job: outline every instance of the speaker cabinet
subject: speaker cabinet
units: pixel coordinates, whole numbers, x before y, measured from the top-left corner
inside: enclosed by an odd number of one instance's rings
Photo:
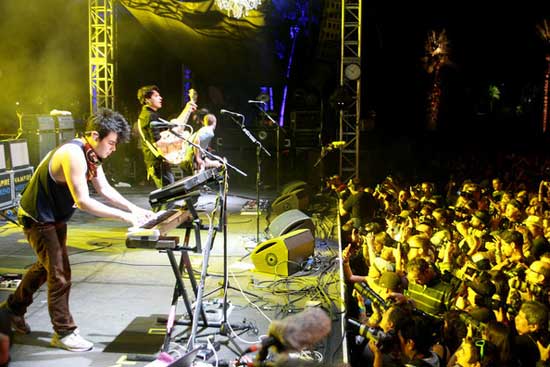
[[[34,171],[34,167],[29,166],[27,167],[13,170],[13,182],[15,194],[16,198],[19,193],[20,194],[30,180]]]
[[[28,142],[28,147],[30,161],[31,165],[36,167],[40,162],[47,154],[50,150],[54,149],[57,145],[57,139],[55,131],[44,131],[42,132],[33,133],[25,136]]]
[[[295,209],[292,209],[277,216],[270,224],[268,230],[270,237],[277,237],[299,229],[309,229],[315,238],[315,225],[310,217],[299,210]]]
[[[309,196],[305,189],[298,189],[291,192],[284,194],[280,196],[272,202],[271,207],[271,215],[278,215],[289,210],[293,209],[306,210],[309,204]]]
[[[15,200],[15,195],[13,179],[13,171],[8,171],[0,173],[0,210],[8,209],[14,206]]]
[[[290,232],[282,236],[265,241],[257,245],[251,254],[251,259],[257,271],[284,276],[293,274],[300,270],[302,262],[314,254],[314,237],[309,229],[302,229]]]

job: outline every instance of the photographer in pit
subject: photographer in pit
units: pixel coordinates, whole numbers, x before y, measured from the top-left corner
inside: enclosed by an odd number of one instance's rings
[[[550,244],[544,236],[544,229],[542,220],[539,216],[533,215],[529,215],[522,225],[516,227],[516,229],[524,236],[524,252],[530,263],[531,262],[538,259],[546,252],[550,251]]]
[[[456,228],[458,232],[463,238],[458,245],[461,250],[468,255],[471,256],[480,250],[484,248],[485,243],[492,241],[492,237],[489,233],[489,226],[491,219],[490,214],[486,211],[480,210],[476,210],[469,220],[456,223]]]
[[[509,299],[512,300],[512,304],[525,301],[536,301],[540,302],[548,307],[550,306],[550,264],[539,260],[532,262],[522,275],[517,275],[509,279],[510,293]]]
[[[425,318],[417,315],[413,315],[404,320],[404,322],[400,323],[394,328],[400,348],[402,362],[399,366],[408,367],[444,367],[438,355],[430,350],[435,341],[434,335],[428,331],[432,329],[429,321]],[[384,355],[374,340],[369,341],[369,347],[372,351],[374,355],[373,367],[380,367],[385,366],[383,359]]]
[[[354,284],[354,291],[359,307],[365,313],[363,317],[354,322],[356,320],[350,320],[350,324],[357,326],[351,330],[353,336],[359,335],[363,338],[354,338],[356,342],[351,348],[353,365],[364,365],[366,361],[372,361],[372,355],[366,345],[369,339],[376,338],[381,343],[386,343],[391,336],[383,334],[385,332],[389,333],[394,326],[402,317],[400,310],[389,311],[399,303],[400,307],[407,305],[402,294],[403,288],[403,282],[401,277],[394,272],[384,272],[377,281],[371,279],[367,277],[364,281]],[[369,316],[366,312],[372,312]],[[385,353],[389,351],[383,348]],[[390,359],[393,359],[393,354],[392,354]]]
[[[495,249],[494,249],[496,264],[492,269],[492,271],[502,271],[509,274],[513,274],[521,272],[526,267],[523,265],[525,262],[525,257],[523,253],[523,236],[518,231],[510,230],[505,230],[495,237]]]
[[[384,311],[381,321],[377,325],[368,327],[363,326],[359,327],[359,334],[366,339],[366,345],[364,345],[362,353],[359,360],[357,360],[357,365],[366,366],[375,365],[375,353],[379,353],[378,357],[384,367],[396,367],[401,366],[401,351],[396,333],[411,315],[410,310],[405,307],[398,305],[393,305]]]
[[[496,291],[496,286],[492,283],[490,275],[486,272],[475,269],[470,265],[464,273],[464,285],[461,294],[457,299],[455,306],[459,309],[468,314],[468,318],[470,322],[478,326],[486,323],[492,320],[497,320],[493,309],[493,303],[492,298]],[[471,273],[470,269],[474,269]]]

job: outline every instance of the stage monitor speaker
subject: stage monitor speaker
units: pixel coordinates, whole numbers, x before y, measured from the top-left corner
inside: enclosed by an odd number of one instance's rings
[[[283,185],[281,189],[281,195],[287,194],[296,190],[301,189],[307,190],[307,186],[308,184],[304,181],[294,180],[296,181],[291,181]]]
[[[293,209],[306,210],[309,204],[309,196],[305,189],[298,189],[296,190],[282,195],[277,198],[272,202],[271,207],[271,215],[278,215],[289,210]]]
[[[310,217],[299,210],[295,209],[291,209],[291,210],[284,212],[275,218],[270,224],[268,228],[268,232],[271,237],[277,237],[286,234],[286,233],[300,229],[309,229],[315,238],[315,225]]]
[[[284,276],[293,274],[300,270],[302,262],[314,254],[314,237],[309,229],[302,229],[290,232],[282,236],[271,239],[258,244],[251,254],[251,259],[257,271]]]

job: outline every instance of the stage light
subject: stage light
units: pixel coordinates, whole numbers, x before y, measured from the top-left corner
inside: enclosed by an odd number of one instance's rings
[[[227,12],[229,17],[240,18],[248,15],[249,10],[255,10],[262,2],[262,0],[215,0],[216,5],[219,9]]]

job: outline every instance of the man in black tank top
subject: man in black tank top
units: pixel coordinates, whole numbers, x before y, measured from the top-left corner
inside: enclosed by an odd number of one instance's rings
[[[93,349],[93,344],[80,336],[75,322],[69,309],[69,294],[71,286],[71,273],[66,244],[67,222],[77,208],[97,216],[122,220],[136,226],[147,221],[154,215],[151,211],[140,208],[128,201],[109,184],[100,162],[116,150],[117,143],[129,140],[130,128],[123,116],[116,112],[106,109],[101,109],[88,120],[85,135],[81,138],[72,140],[51,151],[40,163],[22,194],[19,211],[19,220],[23,227],[27,240],[37,254],[37,262],[29,268],[15,292],[0,307],[8,311],[11,318],[12,328],[21,333],[30,333],[30,328],[23,317],[33,300],[33,295],[43,284],[47,283],[49,315],[55,332],[51,342],[52,346],[74,351],[85,351]],[[88,188],[88,180],[92,183],[95,189],[109,204],[105,204],[91,197]]]

